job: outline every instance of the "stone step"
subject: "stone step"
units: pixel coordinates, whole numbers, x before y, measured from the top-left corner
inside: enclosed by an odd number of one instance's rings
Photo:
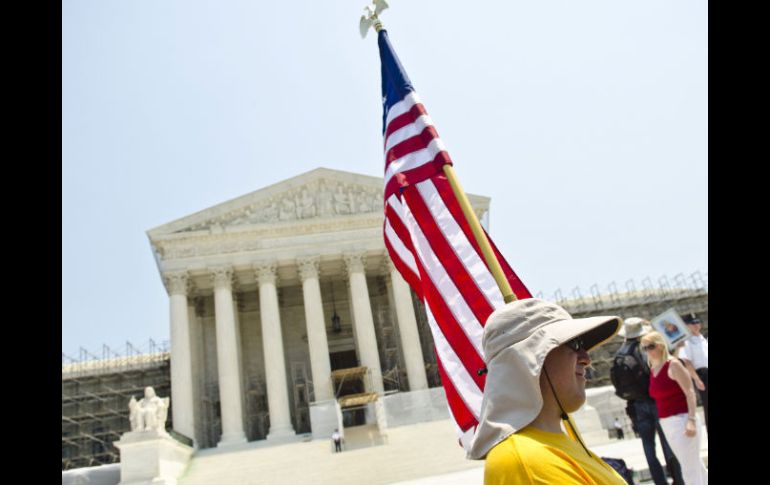
[[[226,449],[202,450],[194,456],[186,472],[179,480],[179,485],[230,484],[300,484],[304,483],[345,485],[366,484],[385,484],[463,470],[482,466],[483,462],[467,460],[457,440],[454,427],[450,419],[388,429],[380,445],[370,428],[366,426],[345,429],[346,449],[341,453],[335,453],[331,439],[309,441],[270,447],[254,442],[228,452]],[[351,449],[352,444],[360,445],[373,442],[374,445]]]

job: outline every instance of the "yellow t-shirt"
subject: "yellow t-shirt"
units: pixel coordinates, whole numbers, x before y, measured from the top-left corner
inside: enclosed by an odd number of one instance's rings
[[[611,467],[593,453],[589,456],[584,448],[565,434],[548,432],[532,427],[527,427],[509,437],[494,447],[487,456],[485,466],[484,485],[554,484],[565,485],[573,484],[590,485],[626,485],[625,480]]]

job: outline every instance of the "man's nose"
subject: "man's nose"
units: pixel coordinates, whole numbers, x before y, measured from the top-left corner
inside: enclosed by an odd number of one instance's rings
[[[587,351],[585,349],[581,349],[578,353],[577,358],[577,362],[582,365],[587,366],[591,364],[591,358]]]

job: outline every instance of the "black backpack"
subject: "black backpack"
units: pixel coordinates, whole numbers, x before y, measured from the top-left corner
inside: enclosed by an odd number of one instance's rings
[[[650,377],[649,368],[642,358],[638,351],[639,341],[629,341],[623,343],[614,358],[610,373],[610,378],[618,396],[625,400],[649,399],[649,387]]]
[[[602,457],[600,458],[609,465],[625,480],[628,485],[635,485],[633,478],[633,469],[629,469],[626,464],[624,460],[619,458],[614,458]]]

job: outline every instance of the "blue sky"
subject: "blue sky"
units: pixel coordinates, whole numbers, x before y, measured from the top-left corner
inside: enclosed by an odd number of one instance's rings
[[[62,351],[75,356],[81,346],[91,350],[169,338],[168,302],[144,231],[321,166],[376,176],[382,173],[379,61],[375,36],[360,40],[357,23],[366,1],[311,2],[66,0],[62,5]],[[491,197],[490,226],[495,242],[529,288],[550,298],[558,287],[567,295],[576,285],[587,295],[590,286],[635,280],[708,270],[707,179],[708,120],[707,2],[695,0],[630,2],[608,1],[492,2],[393,1],[382,17],[395,48],[448,149],[466,191]]]

